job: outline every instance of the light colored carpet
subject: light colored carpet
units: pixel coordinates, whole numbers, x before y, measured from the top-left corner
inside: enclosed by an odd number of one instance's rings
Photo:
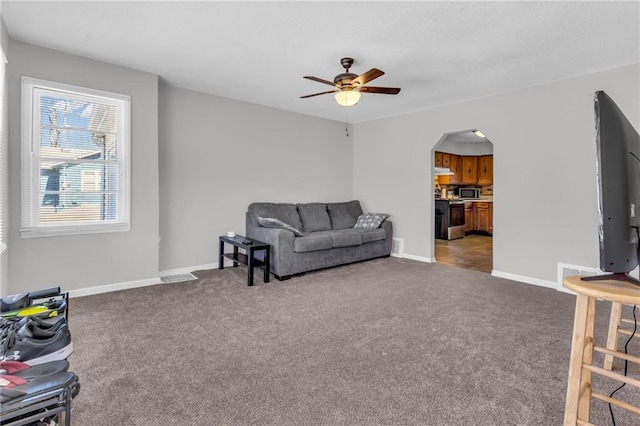
[[[258,273],[255,287],[246,287],[246,268],[231,268],[195,272],[198,281],[159,285],[70,300],[70,326],[76,351],[70,358],[72,368],[80,377],[82,390],[73,403],[73,425],[540,425],[562,425],[575,297],[561,292],[495,278],[480,272],[395,258],[386,258],[315,272],[286,281],[264,284]],[[611,424],[607,405],[594,401],[592,422]],[[603,340],[609,311],[608,304],[598,303],[598,338]],[[616,408],[617,425],[640,424],[639,419]],[[628,386],[617,395],[638,403],[638,391]],[[604,386],[606,394],[617,386],[604,380],[596,380],[594,386]]]

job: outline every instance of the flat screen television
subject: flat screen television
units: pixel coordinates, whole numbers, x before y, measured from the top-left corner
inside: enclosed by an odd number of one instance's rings
[[[595,279],[612,279],[632,282],[640,285],[639,281],[629,275],[638,265],[640,254],[639,248],[640,224],[640,135],[613,100],[603,91],[599,91],[594,94],[594,103],[597,157],[597,184],[599,208],[599,239],[600,269],[611,274],[590,278]]]

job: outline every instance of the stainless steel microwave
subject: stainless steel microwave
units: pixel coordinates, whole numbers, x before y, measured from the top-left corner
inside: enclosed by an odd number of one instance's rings
[[[464,199],[475,199],[479,198],[481,189],[479,188],[459,188],[459,198]]]

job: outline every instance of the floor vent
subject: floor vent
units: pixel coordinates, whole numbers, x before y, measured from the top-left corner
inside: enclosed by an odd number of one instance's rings
[[[401,258],[404,257],[404,239],[397,238],[393,238],[391,254],[391,256],[397,257]]]
[[[190,273],[185,273],[187,274],[170,275],[162,277],[161,278],[161,282],[164,283],[176,283],[195,280],[198,278],[196,277]]]

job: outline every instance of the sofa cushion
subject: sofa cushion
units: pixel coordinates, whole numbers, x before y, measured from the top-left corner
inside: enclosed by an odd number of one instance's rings
[[[276,218],[268,218],[258,217],[258,221],[261,226],[268,228],[277,228],[286,229],[293,232],[297,237],[303,236],[302,232],[286,223]]]
[[[353,228],[374,229],[379,228],[380,224],[387,218],[391,216],[385,213],[384,213],[367,213],[359,216]]]
[[[331,237],[333,240],[333,247],[347,247],[361,245],[363,241],[362,233],[352,228],[351,229],[335,230],[330,232]]]
[[[362,236],[362,240],[363,244],[372,242],[386,239],[386,230],[382,228],[373,229],[353,228],[358,230]]]
[[[297,208],[294,204],[282,203],[266,203],[261,202],[257,203],[253,203],[249,205],[248,210],[255,219],[254,226],[258,226],[257,217],[269,218],[276,218],[286,223],[299,230],[303,229],[301,220],[298,213]]]
[[[331,229],[331,222],[327,210],[326,204],[320,203],[309,203],[307,204],[297,204],[298,212],[305,232],[309,232],[329,230]]]
[[[316,233],[315,235],[313,234],[307,235],[303,237],[299,237],[294,239],[294,252],[298,253],[305,252],[330,249],[333,247],[333,240],[331,236],[325,233]]]
[[[332,229],[336,230],[349,228],[353,228],[357,219],[363,212],[359,202],[360,201],[354,200],[353,201],[337,203],[327,203],[327,209],[331,222]]]

